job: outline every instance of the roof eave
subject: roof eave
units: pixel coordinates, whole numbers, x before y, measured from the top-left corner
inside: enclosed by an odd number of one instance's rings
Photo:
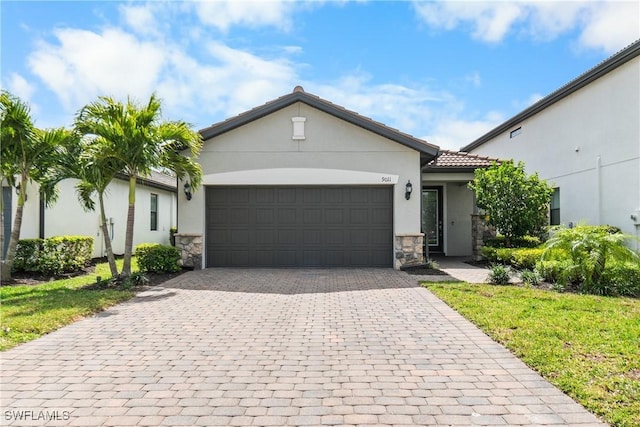
[[[438,154],[439,147],[419,140],[410,136],[394,130],[365,117],[334,105],[315,96],[311,96],[304,92],[296,91],[261,106],[248,111],[237,116],[207,128],[200,130],[203,139],[207,140],[237,128],[245,124],[263,117],[297,102],[301,102],[367,130],[411,148],[425,155],[431,159]]]
[[[636,57],[640,54],[640,39],[629,46],[575,79],[563,86],[495,128],[467,145],[461,148],[460,151],[469,152],[499,135],[509,130],[513,127],[573,93]]]

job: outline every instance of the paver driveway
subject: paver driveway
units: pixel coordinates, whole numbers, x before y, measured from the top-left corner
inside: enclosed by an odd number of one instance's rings
[[[527,367],[426,290],[417,286],[415,278],[389,269],[247,270],[212,269],[185,274],[96,316],[78,322],[42,338],[2,353],[2,423],[17,425],[156,425],[236,425],[240,426],[331,425],[597,425],[598,420]],[[49,422],[37,418],[58,416]]]

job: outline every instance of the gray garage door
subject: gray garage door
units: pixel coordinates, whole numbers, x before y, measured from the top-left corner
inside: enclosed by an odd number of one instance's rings
[[[392,215],[393,211],[391,186],[317,187],[262,187],[206,187],[206,215],[207,267],[391,267],[393,259]]]

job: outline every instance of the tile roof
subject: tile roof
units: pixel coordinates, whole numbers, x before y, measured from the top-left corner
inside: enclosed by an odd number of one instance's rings
[[[440,150],[437,157],[426,165],[424,169],[433,170],[465,170],[491,166],[495,162],[500,163],[499,159],[491,158],[486,156],[482,156],[465,152],[461,152],[445,150]]]
[[[206,128],[199,131],[205,141],[209,139],[236,128],[297,102],[301,102],[377,134],[419,151],[426,162],[438,153],[438,147],[420,139],[379,122],[307,92],[300,86],[296,86],[292,93],[280,97],[247,111]]]

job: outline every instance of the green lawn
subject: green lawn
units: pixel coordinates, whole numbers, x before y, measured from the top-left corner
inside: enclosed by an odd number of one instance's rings
[[[640,299],[601,297],[588,295],[568,294],[509,286],[424,283],[426,287],[497,341],[503,344],[528,365],[584,406],[614,426],[640,426]]]
[[[46,284],[31,286],[4,286],[0,288],[0,350],[5,350],[25,342],[30,341],[84,317],[103,310],[108,307],[131,298],[135,294],[131,291],[111,289],[95,290],[82,289],[85,285],[95,284],[97,275],[103,278],[111,277],[107,263],[97,265],[94,273],[69,279],[53,281]],[[133,258],[132,269],[138,270]],[[122,260],[119,260],[119,269],[122,265]]]

